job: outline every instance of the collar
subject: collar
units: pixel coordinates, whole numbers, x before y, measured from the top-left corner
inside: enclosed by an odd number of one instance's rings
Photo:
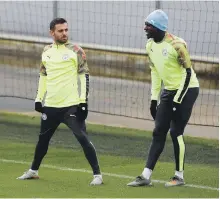
[[[66,43],[62,44],[58,44],[55,42],[53,42],[52,47],[55,48],[61,48],[66,46],[69,42],[68,40]]]
[[[164,36],[162,40],[159,42],[155,42],[153,39],[154,43],[159,44],[165,41],[167,37],[167,36],[170,34],[166,31]]]

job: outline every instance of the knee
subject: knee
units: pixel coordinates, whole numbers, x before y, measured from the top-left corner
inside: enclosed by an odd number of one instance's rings
[[[175,145],[184,145],[183,133],[180,131],[176,131],[175,129],[171,129],[170,132],[171,137],[174,144]]]
[[[176,128],[171,128],[170,130],[170,134],[172,139],[177,139],[178,136],[183,135],[183,130],[182,130],[179,128],[180,129]]]
[[[171,128],[170,130],[170,134],[172,138],[177,137],[177,131],[175,129]]]
[[[166,139],[166,134],[159,134],[156,130],[156,128],[153,133],[152,145],[150,146],[154,146],[153,148],[159,153],[161,153],[162,152],[165,145]]]
[[[48,147],[50,140],[49,138],[45,137],[39,136],[39,139],[37,144],[41,147],[44,148],[48,148]]]
[[[165,142],[166,138],[166,133],[162,132],[157,128],[155,128],[153,132],[153,140],[157,142]]]
[[[86,135],[84,134],[83,134],[76,136],[76,137],[79,143],[83,146],[89,145],[90,142],[89,141]]]
[[[165,141],[167,133],[167,129],[166,131],[165,128],[162,128],[158,126],[156,126],[153,131],[153,138],[156,140],[162,140],[160,141],[164,140]]]

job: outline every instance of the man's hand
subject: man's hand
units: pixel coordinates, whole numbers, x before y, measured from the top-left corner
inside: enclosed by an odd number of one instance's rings
[[[157,100],[151,100],[150,111],[151,114],[154,120],[155,120],[156,116],[157,108]]]
[[[80,103],[77,108],[77,117],[80,121],[84,121],[87,117],[88,113],[88,104],[86,103]]]
[[[42,113],[43,113],[43,109],[42,104],[41,102],[35,102],[35,111]]]

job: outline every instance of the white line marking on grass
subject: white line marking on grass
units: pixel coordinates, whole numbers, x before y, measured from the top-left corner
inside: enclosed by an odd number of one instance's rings
[[[52,169],[67,171],[79,172],[88,173],[93,173],[89,170],[83,169],[74,169],[65,167],[51,166],[53,165],[42,164],[41,167]],[[219,188],[216,188],[207,186],[203,186],[190,184],[187,184],[183,186],[188,187],[201,189],[205,189],[219,191]],[[106,176],[122,178],[129,179],[133,179],[136,177],[130,176],[117,174],[102,172],[102,174]],[[10,163],[19,164],[31,165],[31,163],[29,162],[20,161],[4,159],[0,159],[0,162]],[[157,183],[161,183],[163,184],[167,181],[159,180],[152,180],[152,182]]]

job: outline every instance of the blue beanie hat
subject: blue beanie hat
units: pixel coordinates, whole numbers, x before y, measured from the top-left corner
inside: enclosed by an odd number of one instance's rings
[[[168,27],[168,18],[167,14],[163,11],[159,9],[157,10],[156,10],[149,14],[145,20],[145,22],[147,22],[154,26],[155,27],[163,31],[166,31]]]

